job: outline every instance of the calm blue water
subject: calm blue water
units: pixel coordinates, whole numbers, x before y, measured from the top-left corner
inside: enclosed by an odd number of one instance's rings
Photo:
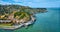
[[[36,14],[36,22],[32,25],[27,28],[27,29],[24,27],[19,29],[13,30],[6,30],[0,29],[0,32],[59,32],[59,28],[60,30],[59,25],[59,18],[60,10],[59,12],[60,9],[58,8],[47,8],[47,11],[49,12]]]

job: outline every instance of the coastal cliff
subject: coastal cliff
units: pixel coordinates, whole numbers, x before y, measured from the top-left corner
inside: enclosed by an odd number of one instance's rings
[[[0,20],[2,20],[2,21],[0,21],[0,27],[4,29],[15,29],[21,27],[21,26],[27,26],[34,23],[36,19],[35,19],[34,14],[37,14],[37,13],[43,13],[48,11],[46,11],[47,9],[46,8],[32,8],[27,6],[21,6],[21,5],[0,5]],[[6,20],[9,20],[9,21],[6,21]],[[5,21],[4,21],[5,20]],[[9,27],[9,28],[8,28]]]

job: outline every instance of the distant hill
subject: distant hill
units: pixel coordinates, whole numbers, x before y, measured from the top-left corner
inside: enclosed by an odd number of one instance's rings
[[[32,8],[27,6],[15,5],[0,5],[0,15],[2,15],[6,13],[8,13],[8,14],[12,12],[12,11],[16,11],[25,12],[32,14],[43,12],[46,12],[47,9],[45,8]]]

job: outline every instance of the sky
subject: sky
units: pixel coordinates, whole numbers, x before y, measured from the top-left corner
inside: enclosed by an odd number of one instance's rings
[[[5,5],[16,4],[26,6],[33,7],[44,8],[49,7],[47,8],[53,7],[51,8],[60,7],[60,0],[0,0],[0,4]]]

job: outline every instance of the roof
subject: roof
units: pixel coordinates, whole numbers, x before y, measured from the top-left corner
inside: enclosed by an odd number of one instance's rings
[[[11,20],[0,20],[0,22],[11,22]]]

